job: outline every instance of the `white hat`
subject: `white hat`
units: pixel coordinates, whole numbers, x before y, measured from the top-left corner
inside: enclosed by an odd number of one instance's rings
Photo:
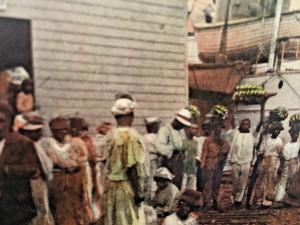
[[[127,98],[119,98],[121,99],[117,99],[111,109],[112,114],[115,115],[126,115],[131,113],[134,112],[135,108],[137,107],[137,103],[136,102],[131,100]]]
[[[189,110],[185,109],[183,109],[179,110],[176,114],[176,115],[175,119],[177,120],[184,125],[190,127],[191,125],[191,121],[190,123],[191,118],[191,114]]]
[[[33,115],[28,115],[26,119],[27,119],[27,123],[22,127],[23,130],[27,130],[31,131],[41,129],[43,128],[43,118],[37,115],[35,115],[31,114]]]
[[[21,128],[24,130],[30,130],[31,131],[41,129],[43,128],[43,125],[41,124],[33,124],[29,123],[27,124],[23,127]]]
[[[146,125],[150,125],[156,123],[161,123],[161,120],[157,117],[147,117],[149,118],[145,118],[144,121]]]
[[[161,167],[157,169],[154,176],[155,177],[161,178],[169,180],[173,180],[173,179],[175,176],[165,167]]]

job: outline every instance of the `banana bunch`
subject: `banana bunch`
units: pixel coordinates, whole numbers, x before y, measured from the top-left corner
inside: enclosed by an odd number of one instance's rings
[[[296,113],[298,114],[295,114],[291,116],[289,121],[291,122],[289,123],[300,123],[300,113]]]
[[[289,126],[290,126],[292,130],[299,132],[300,132],[300,113],[299,113],[292,115],[290,118],[289,122]]]
[[[214,105],[211,110],[211,112],[212,114],[218,116],[216,117],[225,118],[228,112],[227,108],[225,106],[218,104],[216,105]]]
[[[259,85],[248,85],[244,84],[246,85],[240,85],[236,87],[236,90],[233,96],[233,100],[239,99],[244,97],[245,96],[260,96],[265,94],[266,92],[263,86]]]
[[[193,119],[196,120],[200,117],[201,113],[198,107],[194,105],[191,105],[189,106],[185,109],[189,110]]]
[[[278,107],[270,111],[270,115],[269,116],[271,120],[279,121],[283,121],[284,120],[288,117],[288,112],[286,108],[284,107]]]

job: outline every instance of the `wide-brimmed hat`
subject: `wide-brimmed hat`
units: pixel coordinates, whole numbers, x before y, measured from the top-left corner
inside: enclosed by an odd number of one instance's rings
[[[184,109],[179,110],[176,114],[176,115],[175,119],[184,125],[190,127],[191,125],[191,115],[190,111],[184,108]]]
[[[159,178],[166,179],[172,181],[175,176],[165,167],[161,167],[157,169],[155,173],[154,178]]]

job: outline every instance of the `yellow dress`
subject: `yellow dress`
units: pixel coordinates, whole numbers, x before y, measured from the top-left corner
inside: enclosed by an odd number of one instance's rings
[[[143,192],[145,188],[144,185],[145,176],[144,167],[144,161],[145,159],[143,146],[141,141],[141,137],[135,129],[127,127],[114,128],[107,136],[106,150],[107,156],[107,177],[108,179],[105,190],[106,201],[105,208],[106,206],[105,225],[139,225],[138,216],[138,207],[134,202],[134,194],[132,186],[127,174],[128,168],[135,166],[138,172],[139,188]],[[145,193],[139,193],[141,197]]]

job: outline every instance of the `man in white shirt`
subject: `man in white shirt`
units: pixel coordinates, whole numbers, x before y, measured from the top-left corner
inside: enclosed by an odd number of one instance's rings
[[[230,151],[229,158],[232,168],[233,194],[234,202],[233,208],[238,209],[242,208],[242,202],[245,190],[248,180],[250,170],[251,166],[251,162],[253,157],[254,139],[253,135],[250,130],[251,124],[249,119],[242,119],[239,127],[234,133]]]
[[[143,140],[146,148],[146,152],[145,165],[148,179],[147,180],[147,195],[146,200],[152,200],[155,194],[156,186],[156,185],[153,179],[155,173],[157,169],[160,165],[159,164],[159,156],[157,152],[157,144],[156,146],[158,136],[157,134],[160,127],[161,120],[157,117],[149,117],[144,120],[147,132],[148,133],[143,136]]]

